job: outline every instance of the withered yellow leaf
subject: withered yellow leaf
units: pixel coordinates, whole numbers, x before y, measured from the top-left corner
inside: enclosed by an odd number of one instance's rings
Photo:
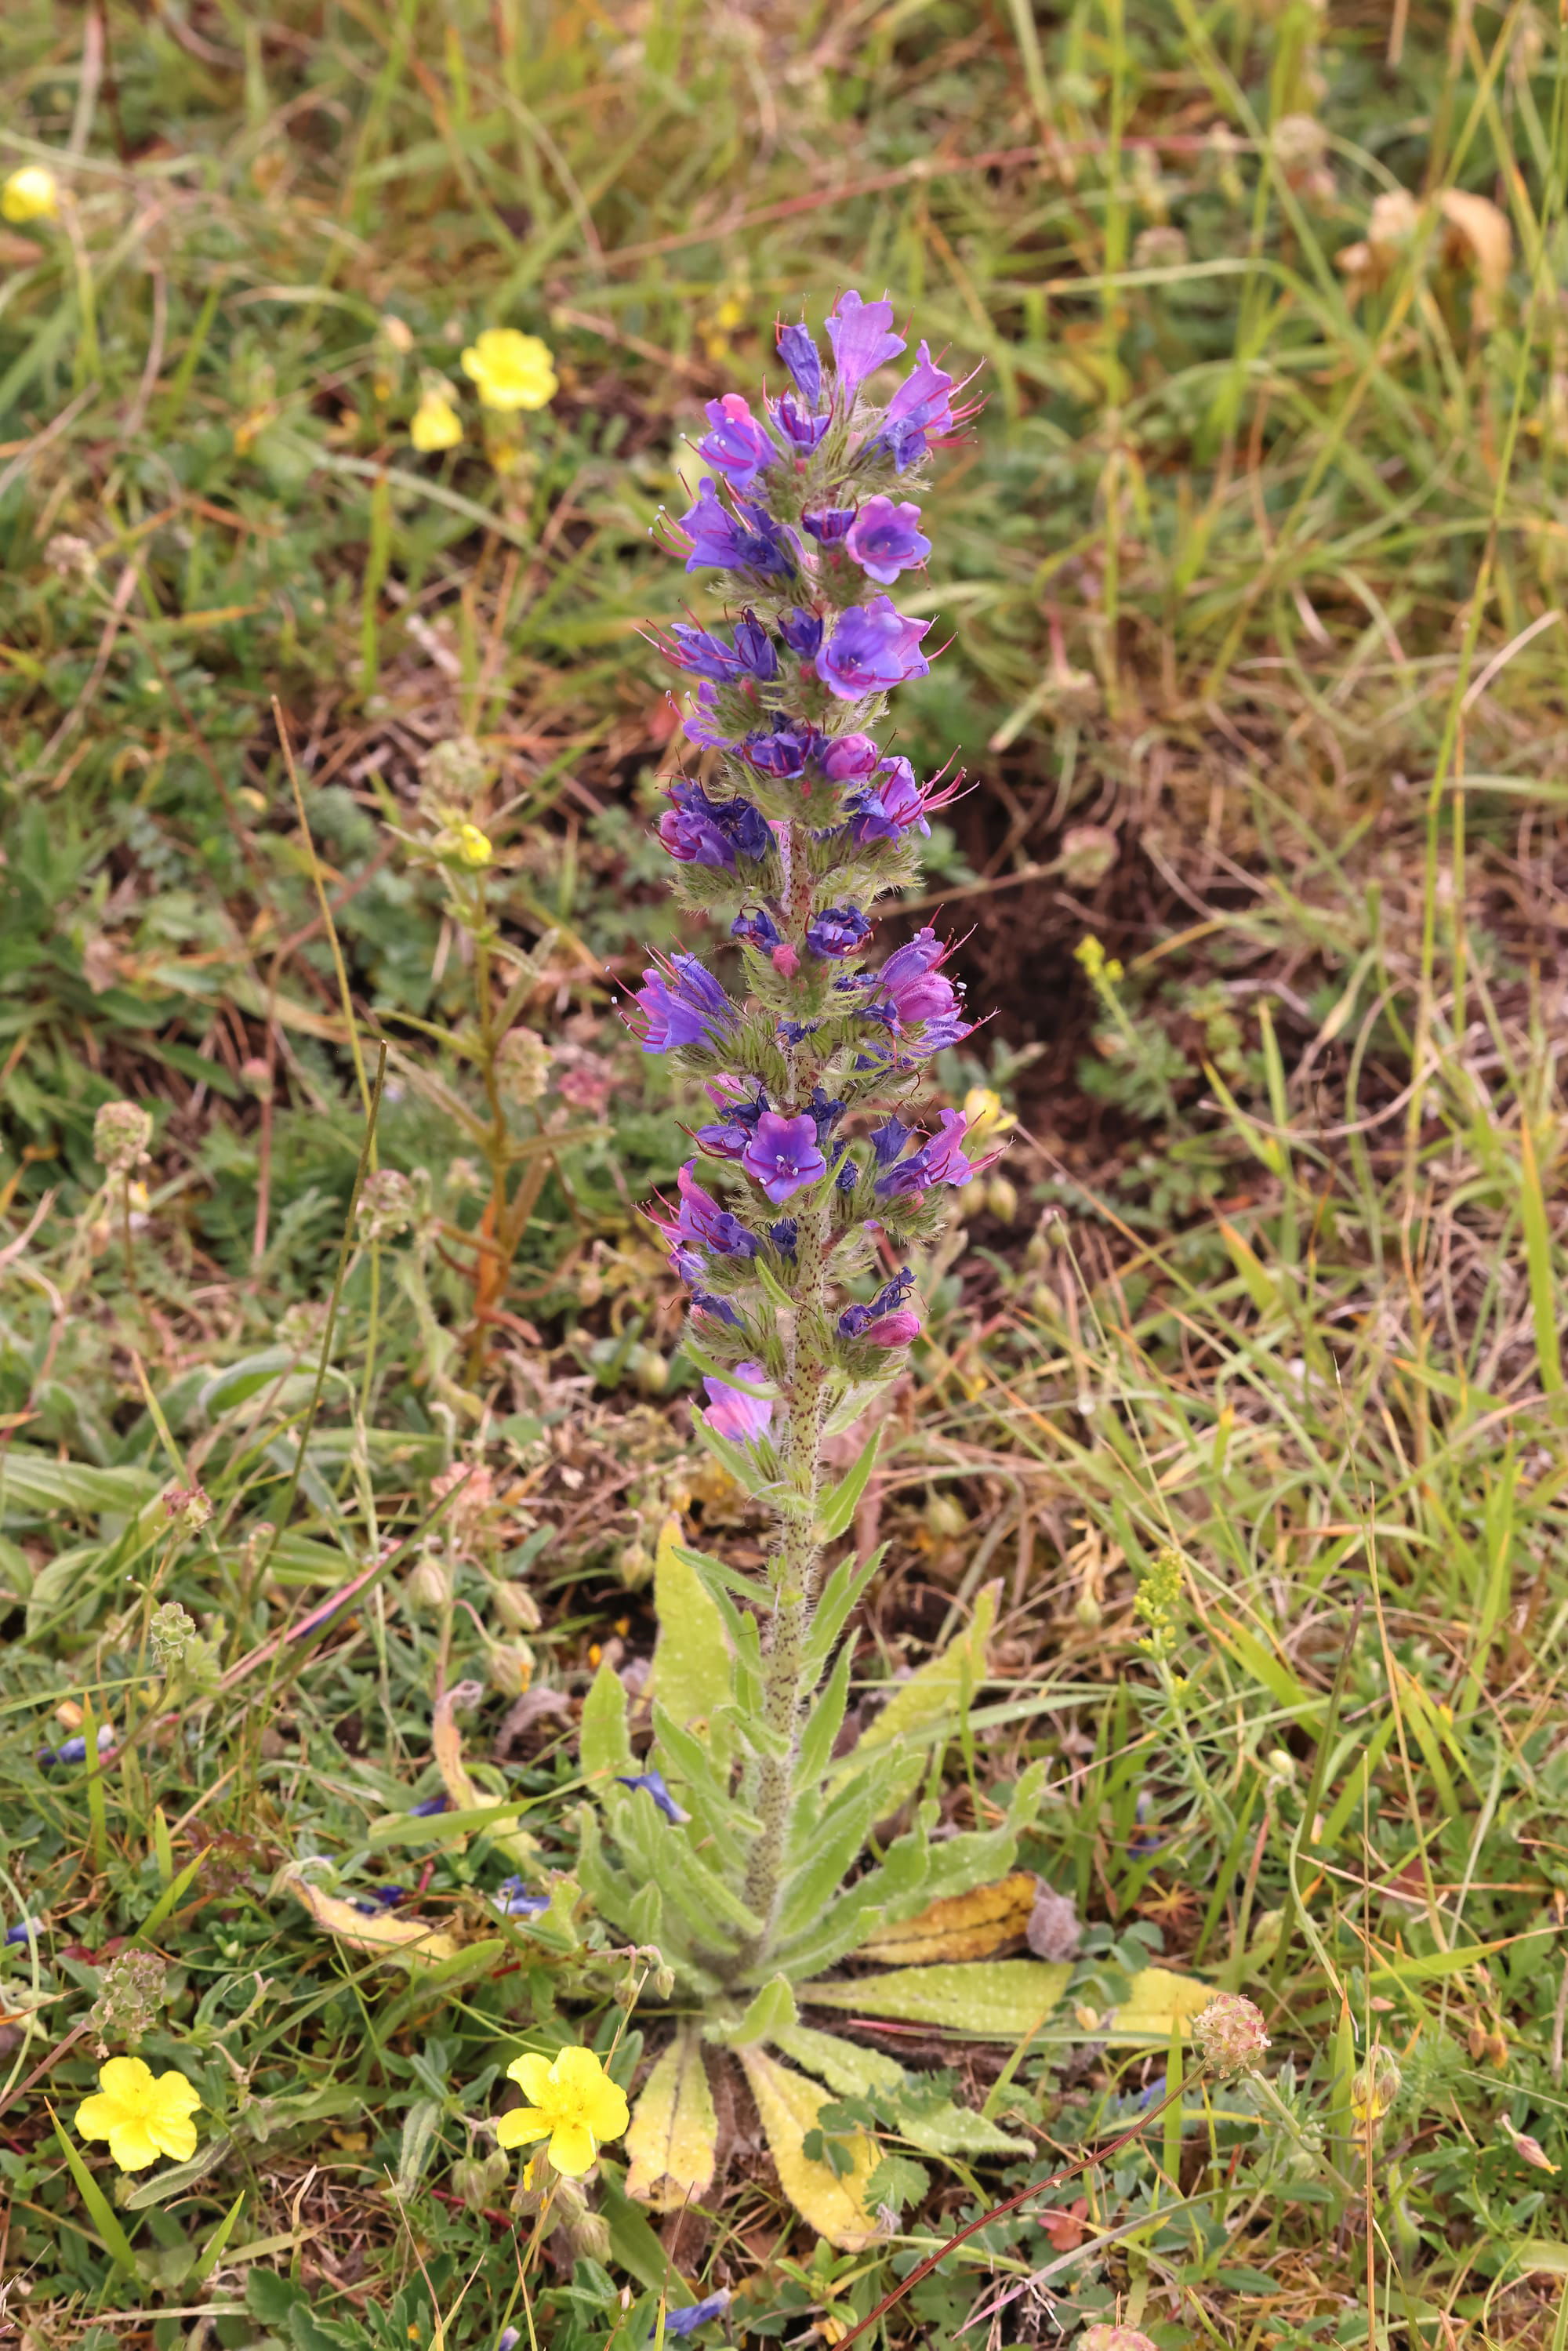
[[[1016,1872],[999,1881],[967,1894],[938,1898],[915,1916],[878,1931],[873,1939],[861,1946],[856,1956],[902,1964],[986,1959],[1022,1938],[1040,1888],[1032,1873]]]
[[[799,1988],[801,2001],[867,2016],[920,2022],[1016,2043],[1034,2032],[1057,2008],[1072,1971],[1069,1965],[1023,1959],[907,1967],[860,1980],[810,1983]]]
[[[683,2029],[654,2065],[636,2102],[624,2142],[630,2160],[624,2186],[629,2196],[659,2210],[676,2210],[711,2188],[716,2159],[716,2118],[700,2044],[695,2032]]]
[[[1441,214],[1454,234],[1454,242],[1468,251],[1477,278],[1471,310],[1476,328],[1484,329],[1495,326],[1500,314],[1500,301],[1512,259],[1512,233],[1507,215],[1487,196],[1449,188],[1439,197]]]
[[[1192,2020],[1214,1999],[1213,1986],[1161,1967],[1141,1970],[1131,1978],[1129,1997],[1106,2017],[1104,2036],[1118,2042],[1132,2039],[1166,2044],[1178,2023],[1185,2036]]]
[[[873,2241],[877,2227],[864,2202],[864,2189],[879,2158],[875,2143],[865,2132],[856,2132],[848,2143],[852,2159],[850,2170],[841,2179],[828,2165],[810,2159],[802,2148],[805,2134],[818,2126],[821,2108],[830,2099],[822,2087],[781,2064],[757,2047],[747,2047],[737,2052],[755,2099],[782,2188],[790,2201],[817,2233],[841,2251],[858,2252]]]
[[[465,1696],[470,1701],[482,1693],[479,1685],[459,1685],[437,1698],[433,1711],[432,1747],[449,1801],[455,1810],[478,1809],[492,1801],[470,1776],[464,1760],[462,1736],[455,1719],[455,1708]],[[498,1850],[525,1866],[537,1864],[540,1850],[539,1844],[517,1820],[503,1817],[491,1823],[485,1833]]]
[[[312,1883],[297,1865],[288,1865],[277,1875],[273,1888],[290,1892],[319,1924],[350,1949],[418,1967],[455,1957],[460,1948],[455,1938],[421,1919],[391,1913],[366,1915],[348,1901],[329,1894]]]

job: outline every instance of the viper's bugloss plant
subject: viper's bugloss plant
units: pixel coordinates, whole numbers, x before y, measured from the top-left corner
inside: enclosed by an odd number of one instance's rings
[[[956,782],[920,778],[883,726],[893,690],[927,674],[930,622],[901,613],[892,591],[932,553],[916,498],[928,458],[974,411],[927,348],[885,404],[869,386],[905,349],[889,304],[846,292],[827,319],[828,357],[802,324],[781,328],[778,349],[790,384],[758,413],[735,393],[709,402],[695,496],[664,533],[692,575],[716,575],[724,618],[677,623],[656,642],[693,684],[683,724],[711,771],[674,777],[659,826],[684,906],[719,925],[718,953],[675,952],[647,968],[631,1018],[643,1047],[701,1078],[708,1106],[671,1198],[652,1211],[691,1299],[685,1348],[706,1381],[700,1437],[776,1520],[764,1577],[668,1544],[661,1559],[653,1755],[679,1800],[661,1807],[630,1751],[624,1688],[604,1667],[584,1714],[583,1765],[601,1808],[583,1818],[580,1880],[602,1912],[643,1945],[657,1945],[707,2038],[737,2048],[789,2194],[841,2245],[863,2241],[875,2151],[862,2133],[834,2167],[801,2153],[822,2092],[764,2053],[771,2042],[842,2091],[860,2085],[853,2050],[799,2024],[793,1991],[893,1924],[1008,1869],[1040,1779],[1029,1771],[999,1827],[932,1841],[937,1805],[923,1802],[868,1865],[863,1848],[919,1789],[932,1740],[952,1729],[983,1667],[984,1621],[902,1690],[858,1746],[836,1755],[849,1690],[848,1618],[877,1561],[827,1556],[850,1527],[874,1457],[875,1433],[836,1486],[824,1479],[824,1449],[900,1371],[922,1329],[914,1259],[939,1232],[951,1195],[989,1160],[959,1111],[926,1108],[931,1057],[972,1031],[945,943],[930,927],[880,953],[873,924],[878,900],[917,881],[919,844]],[[653,2072],[630,2133],[633,2189],[658,2199],[670,2145],[710,2142],[702,2056],[688,2025]],[[1014,2145],[975,2115],[929,2126],[972,2150]],[[700,2164],[674,2189],[701,2192]]]

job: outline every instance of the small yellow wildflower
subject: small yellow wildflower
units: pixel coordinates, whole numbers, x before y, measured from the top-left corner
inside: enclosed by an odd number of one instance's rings
[[[0,213],[7,223],[20,225],[38,219],[52,219],[58,216],[58,187],[54,174],[43,165],[28,165],[18,168],[6,178],[0,192]]]
[[[460,862],[470,868],[477,870],[488,864],[493,855],[492,844],[487,835],[477,826],[470,822],[463,822],[454,829],[455,852]]]
[[[76,2128],[85,2139],[108,2141],[112,2160],[122,2172],[133,2172],[153,2164],[162,2154],[182,2162],[194,2155],[198,2137],[193,2117],[201,2102],[198,2092],[176,2069],[156,2076],[141,2058],[121,2056],[110,2059],[99,2071],[99,2093],[89,2097],[77,2111]]]
[[[574,2045],[561,2050],[553,2061],[536,2052],[521,2055],[507,2067],[507,2076],[520,2085],[528,2105],[499,2117],[496,2130],[500,2146],[509,2148],[548,2138],[549,2159],[557,2170],[569,2177],[581,2177],[592,2167],[601,2143],[621,2136],[629,2126],[629,2108],[623,2093],[606,2074],[595,2052]]]
[[[988,1142],[1009,1132],[1018,1123],[1015,1115],[1005,1111],[999,1095],[990,1088],[977,1085],[967,1092],[963,1105],[966,1126],[966,1146],[983,1147]]]
[[[421,454],[430,454],[454,447],[464,438],[460,417],[443,389],[433,385],[425,387],[409,427],[409,436],[413,448]]]
[[[497,411],[538,410],[547,405],[559,388],[551,351],[542,340],[512,329],[486,329],[462,354],[463,370],[476,385],[482,405]]]
[[[1095,935],[1090,934],[1083,938],[1074,951],[1074,958],[1084,971],[1092,984],[1113,986],[1124,977],[1124,967],[1118,958],[1107,956],[1103,945]]]

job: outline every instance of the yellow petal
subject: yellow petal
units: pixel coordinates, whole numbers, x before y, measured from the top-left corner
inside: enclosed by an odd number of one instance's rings
[[[111,2158],[121,2171],[130,2172],[148,2167],[158,2160],[159,2147],[145,2123],[138,2116],[119,2121],[108,2136]]]
[[[549,2117],[531,2106],[514,2110],[500,2116],[496,2125],[497,2141],[504,2147],[509,2148],[535,2142],[549,2135],[553,2126]]]
[[[100,2090],[110,2098],[140,2102],[154,2089],[154,2078],[149,2065],[140,2057],[120,2056],[110,2059],[100,2067],[99,2078]]]
[[[148,2117],[145,2127],[149,2136],[162,2153],[178,2161],[186,2161],[195,2153],[198,2134],[193,2121],[188,2116],[164,2115]]]
[[[201,2104],[200,2094],[183,2074],[173,2068],[157,2077],[152,2087],[152,2102],[159,2113],[180,2118],[195,2111]]]
[[[90,2140],[107,2139],[127,2112],[121,2101],[99,2092],[87,2098],[78,2109],[75,2125],[78,2136]]]
[[[591,2168],[597,2153],[593,2134],[586,2124],[563,2122],[557,2125],[550,2138],[549,2148],[550,2160],[557,2170],[570,2177],[580,2177]]]
[[[507,2069],[507,2078],[518,2084],[529,2104],[537,2106],[544,2104],[549,2095],[551,2084],[550,2060],[539,2053],[528,2052],[514,2060]]]

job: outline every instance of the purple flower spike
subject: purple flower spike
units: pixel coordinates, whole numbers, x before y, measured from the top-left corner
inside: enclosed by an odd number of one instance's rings
[[[713,1376],[705,1376],[704,1385],[710,1401],[706,1417],[708,1427],[735,1443],[750,1444],[769,1432],[774,1410],[773,1399],[756,1397]],[[753,1385],[763,1383],[768,1375],[762,1364],[747,1360],[736,1365],[737,1374]]]
[[[815,409],[820,402],[822,385],[822,373],[820,351],[808,329],[801,323],[793,323],[777,328],[776,339],[779,356],[810,408]]]
[[[762,1116],[740,1163],[748,1174],[760,1184],[770,1201],[779,1205],[797,1191],[821,1178],[826,1173],[826,1162],[818,1144],[816,1123],[808,1113],[790,1118],[771,1111]]]
[[[923,565],[932,551],[931,543],[919,530],[920,508],[911,502],[897,505],[880,494],[866,500],[853,517],[845,538],[847,552],[871,579],[885,586],[894,584],[903,570]]]
[[[855,701],[873,694],[886,692],[909,680],[928,675],[929,664],[919,652],[919,643],[931,624],[899,615],[889,598],[882,594],[864,606],[852,607],[841,616],[832,634],[818,653],[815,665],[818,675],[835,695]]]
[[[644,1052],[656,1054],[688,1047],[710,1047],[734,1031],[737,1018],[737,1008],[724,989],[695,956],[676,953],[671,959],[668,975],[655,967],[643,970],[643,985],[634,999],[642,1024],[636,1032]]]
[[[712,429],[698,445],[700,455],[738,490],[749,489],[760,473],[779,461],[779,453],[765,428],[753,415],[744,396],[731,392],[706,404],[706,413]]]
[[[688,573],[709,567],[750,571],[763,578],[782,578],[793,572],[794,565],[782,528],[761,507],[737,498],[734,514],[723,504],[712,477],[703,478],[696,501],[680,520],[679,528],[690,549],[685,568]]]
[[[836,907],[823,910],[813,918],[806,932],[805,945],[813,955],[825,959],[839,959],[852,954],[869,935],[872,925],[863,913],[854,907]]]
[[[826,322],[826,330],[833,350],[838,386],[847,403],[852,401],[862,383],[880,367],[900,355],[906,347],[903,339],[891,332],[893,308],[890,300],[865,303],[856,290],[851,288],[841,296]]]

